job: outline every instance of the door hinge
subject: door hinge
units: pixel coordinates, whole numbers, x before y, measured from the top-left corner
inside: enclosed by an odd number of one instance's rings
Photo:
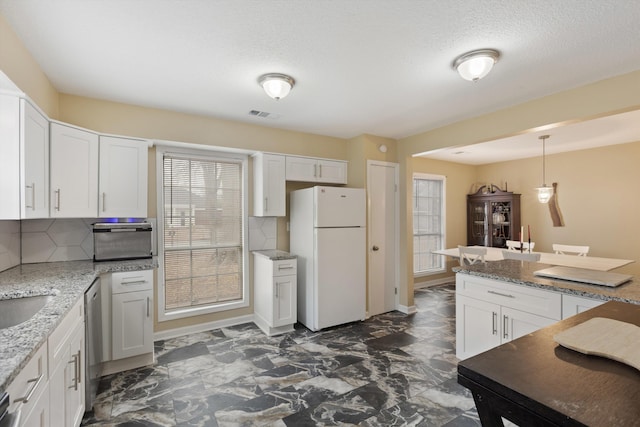
[[[398,192],[398,185],[396,184],[394,184],[394,191],[397,192]]]
[[[394,288],[394,292],[396,296],[398,293],[398,288],[396,288],[398,287]]]

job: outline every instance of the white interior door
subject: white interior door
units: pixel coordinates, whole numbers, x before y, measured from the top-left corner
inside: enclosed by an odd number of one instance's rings
[[[395,163],[369,161],[367,167],[367,185],[369,221],[368,251],[368,315],[374,315],[391,311],[397,307],[398,265],[398,222],[399,202],[397,190],[399,165]]]

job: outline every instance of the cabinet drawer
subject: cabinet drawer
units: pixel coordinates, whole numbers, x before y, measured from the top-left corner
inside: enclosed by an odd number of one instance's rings
[[[49,352],[48,357],[49,367],[53,368],[55,366],[65,357],[65,352],[68,347],[68,342],[71,338],[77,326],[83,322],[84,318],[84,300],[82,297],[73,307],[56,328],[50,335],[48,339],[48,346]]]
[[[458,294],[465,295],[485,301],[498,304],[507,307],[542,316],[553,319],[560,320],[562,316],[562,297],[560,293],[553,292],[531,287],[477,277],[465,274],[456,274],[456,291]]]
[[[36,352],[31,359],[9,386],[7,390],[11,397],[10,412],[15,412],[18,407],[24,415],[30,413],[38,398],[47,387],[48,381],[47,350],[47,345],[45,342]]]
[[[112,273],[111,284],[113,294],[138,291],[153,290],[153,270],[141,270],[143,271],[121,272]]]
[[[292,275],[296,275],[297,269],[297,259],[289,259],[285,260],[281,260],[273,261],[273,276],[275,277],[279,276]]]

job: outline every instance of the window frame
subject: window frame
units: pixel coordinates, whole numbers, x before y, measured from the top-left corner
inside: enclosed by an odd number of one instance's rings
[[[415,210],[415,201],[416,197],[415,190],[416,187],[415,182],[418,180],[434,180],[441,181],[442,185],[441,204],[440,208],[441,228],[441,245],[440,250],[445,249],[446,243],[446,176],[437,174],[419,173],[415,172],[412,177],[412,198],[413,210]],[[416,278],[438,274],[445,273],[447,270],[445,257],[440,255],[436,255],[441,258],[440,267],[427,270],[417,270],[415,261],[413,268],[413,276]],[[415,212],[412,216],[412,238],[415,242],[415,237],[417,236],[414,222]],[[417,249],[414,244],[412,257],[413,255],[414,259],[417,254]]]
[[[158,322],[162,322],[248,307],[250,303],[249,268],[248,229],[248,155],[238,154],[203,149],[179,148],[172,146],[166,146],[156,145],[156,183],[157,205],[157,228],[156,226],[158,267],[157,278],[158,282],[157,293],[157,306]],[[165,155],[173,155],[196,160],[234,162],[241,165],[242,212],[241,217],[242,224],[241,228],[242,260],[242,299],[238,300],[176,309],[167,310],[165,304],[164,248],[164,160]]]

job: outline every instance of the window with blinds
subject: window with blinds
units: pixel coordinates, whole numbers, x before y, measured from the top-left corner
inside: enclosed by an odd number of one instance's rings
[[[445,189],[445,177],[437,175],[414,174],[413,185],[413,219],[414,275],[436,273],[445,271],[445,256],[431,253],[435,250],[444,249],[445,237],[445,205],[444,201]]]
[[[162,161],[162,260],[164,312],[225,305],[235,301],[242,301],[246,298],[243,282],[243,161],[224,160],[175,155],[164,153]]]

